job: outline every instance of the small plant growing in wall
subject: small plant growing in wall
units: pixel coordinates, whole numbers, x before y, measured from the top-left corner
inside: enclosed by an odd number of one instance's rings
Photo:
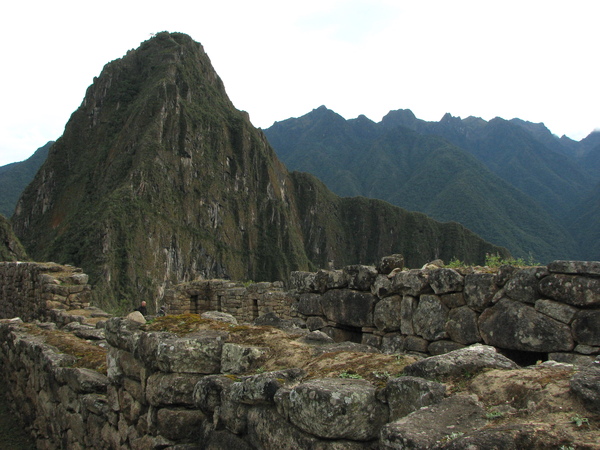
[[[362,379],[363,377],[359,374],[353,371],[349,370],[345,370],[341,372],[338,374],[339,378],[354,379]]]

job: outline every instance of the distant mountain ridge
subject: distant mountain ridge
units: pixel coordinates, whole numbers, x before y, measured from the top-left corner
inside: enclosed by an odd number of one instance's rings
[[[486,253],[509,254],[504,248],[492,245],[457,223],[439,223],[420,213],[411,213],[380,200],[361,198],[339,198],[309,174],[290,173],[276,156],[263,133],[252,126],[246,113],[235,109],[201,45],[184,34],[162,32],[106,66],[88,90],[80,107],[73,113],[61,138],[52,146],[47,159],[20,198],[12,220],[15,232],[33,259],[80,265],[89,275],[99,301],[131,304],[139,298],[159,299],[170,285],[199,277],[265,280],[285,279],[291,270],[306,270],[326,266],[331,260],[336,266],[374,262],[386,254],[403,253],[408,265],[415,267],[436,258],[483,262]]]
[[[0,166],[0,213],[9,219],[12,215],[20,195],[33,178],[47,157],[48,151],[55,141],[50,141],[43,146],[37,149],[34,154],[24,161],[12,163],[4,166]]]
[[[424,212],[439,220],[456,220],[490,241],[505,246],[516,255],[526,257],[532,256],[540,261],[579,257],[586,245],[574,228],[574,208],[592,193],[596,174],[582,161],[600,155],[589,143],[595,142],[596,132],[580,142],[554,136],[543,124],[533,124],[517,119],[509,121],[498,118],[488,121],[474,117],[463,119],[446,114],[439,122],[427,122],[419,119],[409,110],[390,111],[378,124],[363,116],[348,120],[322,106],[303,116],[278,122],[264,131],[277,153],[290,168],[314,173],[339,195],[363,195],[383,199],[404,208]]]

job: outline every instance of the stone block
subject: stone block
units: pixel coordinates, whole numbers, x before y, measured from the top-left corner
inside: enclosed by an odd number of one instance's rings
[[[329,290],[322,296],[321,301],[323,312],[327,319],[337,324],[358,327],[373,326],[373,312],[376,301],[375,297],[368,292],[362,292],[354,290],[344,289]]]
[[[161,371],[168,372],[176,372],[210,374],[219,373],[221,368],[221,356],[223,344],[228,339],[228,333],[220,331],[207,330],[185,337],[165,339],[158,342],[156,359],[158,367]]]
[[[421,295],[418,303],[413,315],[413,321],[414,333],[428,340],[435,340],[444,339],[448,337],[445,327],[448,315],[448,308],[442,304],[438,296],[432,295]]]
[[[374,308],[374,324],[379,330],[388,332],[401,330],[401,320],[402,316],[401,311],[402,298],[398,295],[384,298],[377,303]]]

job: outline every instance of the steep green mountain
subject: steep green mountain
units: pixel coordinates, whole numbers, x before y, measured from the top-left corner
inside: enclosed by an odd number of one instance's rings
[[[25,161],[13,163],[0,167],[0,214],[7,217],[11,217],[17,202],[22,192],[34,177],[39,168],[45,160],[49,149],[55,141],[50,141],[42,147],[37,149],[35,153]]]
[[[439,137],[421,134],[402,126],[393,126],[389,120],[376,124],[363,116],[348,121],[323,106],[301,117],[278,122],[264,132],[287,167],[312,173],[325,182],[330,189],[342,196],[362,195],[382,199],[404,208],[423,212],[439,220],[459,222],[491,242],[506,246],[516,256],[528,257],[532,253],[540,262],[574,254],[575,242],[564,228],[531,198],[494,174],[481,162],[464,150]],[[404,122],[418,121],[410,111],[404,111]],[[483,126],[484,120],[471,118],[471,127]]]
[[[580,245],[582,259],[591,260],[600,260],[600,184],[598,184],[592,192],[581,202],[573,209],[573,219],[572,228]]]
[[[27,256],[25,251],[19,240],[15,235],[9,221],[2,215],[0,215],[0,261],[18,261],[27,260]]]
[[[381,122],[390,126],[406,126],[423,134],[437,135],[468,151],[504,180],[534,199],[552,216],[563,224],[567,223],[572,206],[591,191],[594,181],[593,177],[572,158],[551,149],[538,140],[523,125],[496,118],[488,122],[481,119],[470,117],[464,120],[447,114],[438,122],[427,122],[420,120],[405,121],[406,112],[391,111]]]
[[[96,297],[105,302],[143,297],[158,298],[173,283],[204,277],[230,277],[234,279],[274,280],[286,278],[291,270],[315,268],[333,260],[336,265],[373,262],[385,254],[405,253],[409,265],[419,265],[436,257],[483,261],[486,252],[508,252],[486,242],[459,225],[438,223],[420,214],[411,214],[380,201],[361,199],[339,199],[314,178],[301,174],[290,174],[269,145],[264,134],[252,126],[246,113],[235,110],[201,45],[184,34],[162,32],[107,66],[88,89],[80,107],[73,113],[61,138],[53,146],[46,161],[20,199],[13,220],[15,231],[33,258],[74,264],[83,268],[97,287]]]

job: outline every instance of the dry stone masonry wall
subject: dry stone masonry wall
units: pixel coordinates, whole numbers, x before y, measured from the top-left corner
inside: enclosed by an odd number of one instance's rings
[[[403,270],[401,256],[387,257],[376,267],[357,265],[338,270],[292,273],[288,292],[280,284],[251,287],[217,280],[189,283],[174,288],[169,295],[171,312],[196,312],[220,308],[247,322],[259,314],[278,313],[290,327],[302,321],[311,332],[322,331],[338,341],[349,340],[374,346],[390,353],[410,351],[435,355],[406,366],[402,377],[388,379],[381,386],[362,379],[334,378],[313,378],[305,370],[296,368],[260,373],[253,364],[265,349],[231,342],[229,325],[181,336],[168,332],[146,331],[141,324],[121,317],[107,320],[102,331],[106,341],[107,375],[75,366],[75,357],[60,353],[24,324],[9,320],[0,323],[0,374],[8,387],[7,394],[23,420],[30,426],[40,448],[96,448],[100,449],[197,448],[271,449],[276,448],[351,449],[398,448],[464,448],[474,436],[481,440],[494,429],[489,427],[486,409],[474,395],[448,395],[445,385],[435,381],[485,369],[520,370],[515,362],[494,350],[530,353],[544,358],[590,364],[600,351],[600,263],[557,261],[545,267],[518,268],[506,266],[494,273],[469,269],[452,269],[430,265],[420,270]],[[2,265],[3,304],[10,298],[12,310],[4,306],[7,315],[27,316],[23,304],[37,311],[30,320],[41,318],[60,304],[66,309],[86,304],[76,296],[89,290],[78,269],[33,264],[29,265]],[[568,373],[572,391],[593,413],[600,413],[599,368],[597,362],[580,371],[550,362],[531,367],[546,381]],[[463,446],[445,440],[450,430],[463,437]],[[71,292],[71,286],[85,286],[80,292]]]
[[[436,355],[477,343],[486,343],[517,357],[531,356],[565,362],[592,361],[600,351],[600,262],[555,261],[546,267],[519,268],[505,265],[494,273],[469,269],[453,269],[428,265],[424,269],[402,270],[386,270],[385,266],[350,266],[338,271],[296,272],[291,273],[291,284],[298,294],[295,309],[310,330],[321,330],[338,340],[350,340],[375,346],[386,352],[421,352]]]
[[[25,321],[57,319],[61,311],[82,309],[90,306],[90,287],[88,283],[88,276],[78,268],[50,263],[20,262],[0,262],[0,318],[10,318],[19,317]]]

